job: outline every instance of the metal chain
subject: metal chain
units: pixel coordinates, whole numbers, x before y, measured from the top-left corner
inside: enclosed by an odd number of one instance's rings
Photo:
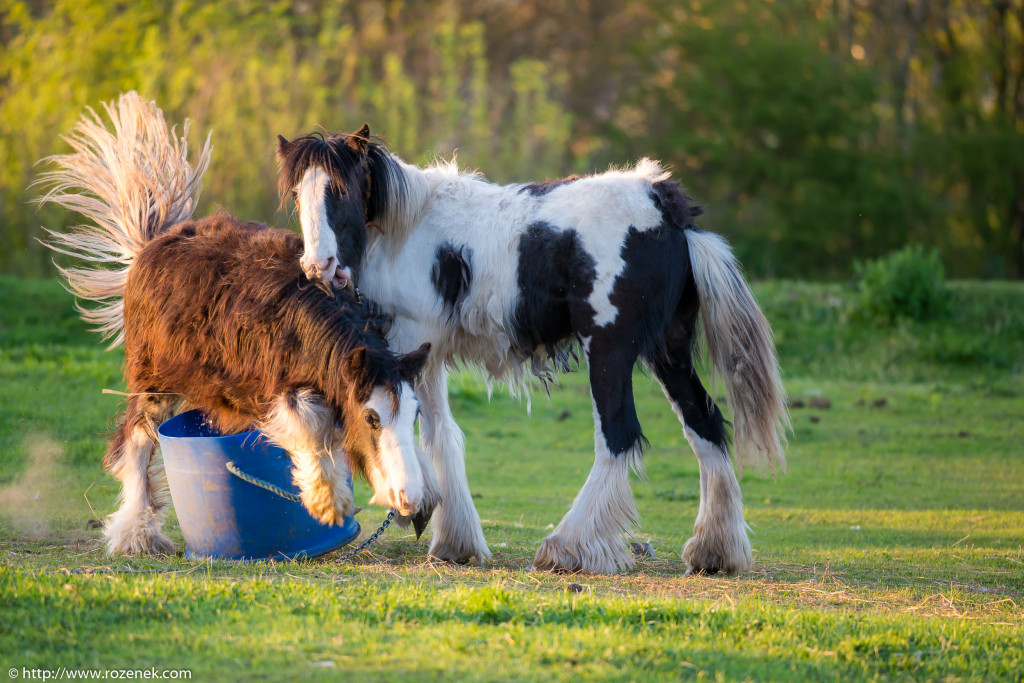
[[[300,497],[272,484],[241,471],[232,461],[227,461],[226,466],[228,471],[247,482],[272,492],[288,500],[295,502],[301,502]],[[341,563],[348,561],[374,543],[384,532],[397,514],[397,509],[391,509],[386,517],[377,530],[358,546],[334,561]]]
[[[378,539],[384,532],[391,523],[397,513],[397,509],[390,509],[387,516],[375,532],[359,545],[351,551],[347,552],[334,561],[340,563],[350,561],[356,555],[362,552]]]

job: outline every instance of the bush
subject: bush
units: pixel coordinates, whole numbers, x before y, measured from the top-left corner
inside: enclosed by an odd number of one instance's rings
[[[853,265],[859,278],[859,294],[856,306],[857,314],[867,320],[891,324],[899,320],[923,321],[939,317],[949,311],[950,293],[945,284],[943,266],[936,249],[926,251],[920,244],[913,244],[876,260],[865,263],[857,262]]]

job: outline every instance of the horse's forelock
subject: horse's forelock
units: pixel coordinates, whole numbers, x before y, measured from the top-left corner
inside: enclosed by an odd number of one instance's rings
[[[398,411],[403,382],[400,365],[394,353],[389,350],[384,339],[373,330],[368,328],[368,321],[361,312],[352,311],[352,317],[347,319],[344,325],[336,325],[335,329],[344,340],[337,350],[339,356],[350,360],[343,362],[323,361],[332,371],[329,381],[334,386],[347,388],[345,393],[359,405],[368,403],[376,389],[382,389],[390,396],[393,410]],[[352,354],[358,354],[361,362],[351,362]]]
[[[401,376],[399,366],[393,354],[385,350],[379,350],[368,354],[368,367],[365,376],[367,399],[374,389],[383,389],[391,398],[393,415],[399,410],[402,387],[404,381]]]
[[[307,170],[314,166],[319,166],[327,175],[333,187],[343,187],[359,181],[359,172],[362,167],[362,162],[346,143],[347,136],[337,134],[325,135],[315,132],[291,141],[280,150],[279,195],[283,204],[289,193],[302,179]]]

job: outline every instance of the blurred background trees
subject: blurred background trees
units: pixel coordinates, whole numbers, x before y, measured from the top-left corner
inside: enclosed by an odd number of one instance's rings
[[[71,217],[38,211],[29,201],[39,158],[65,150],[60,138],[83,110],[132,87],[157,101],[171,120],[193,119],[193,131],[214,130],[214,162],[206,184],[204,211],[220,205],[242,216],[282,225],[289,219],[278,211],[273,153],[276,133],[289,137],[316,129],[354,130],[365,120],[403,158],[420,164],[458,152],[459,163],[503,183],[598,171],[648,156],[662,159],[708,212],[702,224],[729,236],[751,275],[825,279],[849,276],[855,260],[872,258],[913,241],[938,250],[951,277],[1024,277],[1024,0],[644,0],[422,2],[390,0],[280,2],[157,0],[1,0],[0,16],[0,271],[29,274],[47,273],[49,256],[35,241],[41,223],[60,224]]]

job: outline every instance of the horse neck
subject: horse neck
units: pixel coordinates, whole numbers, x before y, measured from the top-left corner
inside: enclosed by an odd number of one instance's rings
[[[315,377],[317,388],[332,405],[339,407],[345,405],[355,387],[375,385],[372,377],[397,376],[397,370],[391,371],[390,365],[396,362],[390,354],[380,352],[381,343],[373,343],[373,334],[359,327],[366,322],[353,317],[340,325],[337,320],[322,327],[311,326],[299,335],[305,335],[306,348],[312,350],[308,353],[306,363],[309,376]],[[353,367],[349,360],[352,354],[360,350],[364,351],[366,360],[358,367]]]
[[[475,196],[482,188],[501,189],[474,172],[460,172],[454,159],[435,163],[425,168],[406,163],[397,157],[391,156],[393,163],[384,218],[379,221],[381,232],[371,230],[369,236],[369,246],[378,249],[383,248],[384,252],[393,257],[399,252],[425,215],[438,198],[454,192],[462,197]]]
[[[381,242],[391,250],[397,250],[403,245],[417,224],[432,200],[437,183],[422,169],[392,156],[393,165],[389,173],[387,198],[383,214],[378,222],[381,229],[380,233],[370,230],[370,245]]]

